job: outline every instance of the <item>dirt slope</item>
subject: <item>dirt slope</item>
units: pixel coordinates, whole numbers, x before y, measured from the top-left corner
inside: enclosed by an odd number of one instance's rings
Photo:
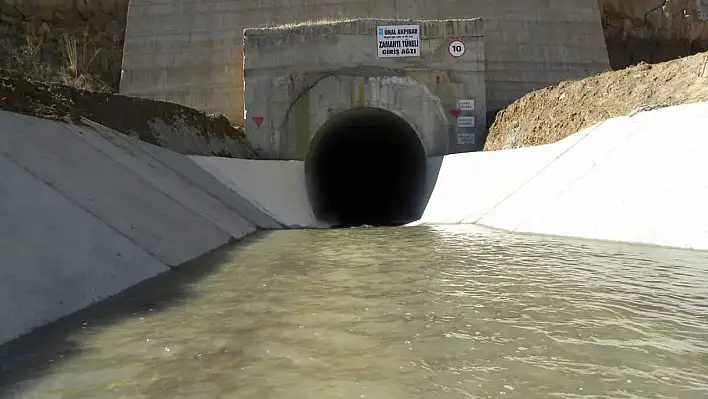
[[[4,110],[68,123],[81,124],[82,118],[86,118],[120,132],[183,154],[204,155],[213,155],[243,158],[253,158],[257,155],[247,142],[242,128],[232,126],[225,117],[208,115],[194,109],[171,103],[146,99],[129,97],[103,92],[84,90],[62,84],[31,81],[17,73],[0,69],[0,110]]]
[[[527,94],[499,113],[490,129],[485,146],[485,151],[522,147],[552,143],[609,118],[625,115],[640,107],[650,107],[708,101],[708,52],[654,65],[642,64],[618,71],[612,71],[577,81],[567,82]]]

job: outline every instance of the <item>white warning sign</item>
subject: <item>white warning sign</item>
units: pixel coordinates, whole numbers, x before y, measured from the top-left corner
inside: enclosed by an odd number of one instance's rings
[[[471,116],[473,117],[461,117],[457,118],[457,126],[460,128],[472,128],[476,126],[475,119],[475,117]]]
[[[378,57],[382,58],[401,57],[416,57],[420,56],[420,25],[396,25],[394,26],[377,26],[377,41]]]
[[[466,132],[461,132],[457,134],[457,144],[460,145],[472,145],[476,144],[476,136],[474,133]]]
[[[457,104],[457,108],[462,111],[474,111],[475,109],[475,100],[471,99],[469,100],[458,100]]]

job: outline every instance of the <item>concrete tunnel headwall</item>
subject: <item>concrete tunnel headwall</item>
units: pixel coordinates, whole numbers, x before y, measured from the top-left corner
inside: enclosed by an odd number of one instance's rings
[[[385,109],[403,117],[419,134],[429,156],[437,156],[480,149],[486,132],[486,89],[483,26],[481,19],[430,21],[372,20],[366,19],[296,26],[244,30],[244,63],[246,120],[244,126],[249,142],[270,158],[286,160],[304,160],[313,136],[322,125],[334,115],[351,108],[366,107]],[[377,27],[414,24],[419,30],[419,56],[379,57],[377,50]],[[452,57],[447,48],[452,40],[464,41],[466,52],[460,57]],[[473,105],[456,114],[450,111],[458,109],[461,100]],[[461,127],[458,117],[472,122]]]
[[[425,202],[427,156],[424,145],[415,129],[401,117],[389,111],[378,108],[360,107],[344,111],[330,118],[315,134],[305,161],[305,175],[308,195],[316,218],[336,226],[379,225],[401,225],[417,220],[423,213]]]
[[[337,225],[391,225],[407,223],[421,217],[427,188],[426,169],[427,158],[481,149],[486,132],[486,96],[484,51],[481,19],[438,21],[370,20],[366,19],[297,26],[251,29],[244,31],[245,64],[246,134],[250,142],[263,154],[272,159],[305,161],[307,189],[312,209],[318,219]],[[380,57],[377,51],[377,27],[397,25],[415,26],[420,36],[418,57]],[[466,53],[455,58],[447,50],[451,40],[465,41]],[[456,114],[461,101],[469,105]]]
[[[425,193],[428,188],[426,165],[427,157],[447,154],[451,146],[448,133],[452,127],[447,119],[440,99],[429,91],[426,86],[410,77],[336,75],[323,78],[310,78],[318,83],[307,85],[286,112],[285,123],[272,131],[276,136],[249,136],[253,143],[265,138],[271,139],[261,143],[273,154],[274,158],[304,160],[306,187],[313,213],[318,220],[334,226],[381,225],[399,225],[414,221],[422,215],[425,205]]]

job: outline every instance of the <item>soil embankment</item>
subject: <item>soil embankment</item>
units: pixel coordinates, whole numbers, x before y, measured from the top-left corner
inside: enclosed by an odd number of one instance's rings
[[[634,110],[651,108],[704,101],[708,101],[708,52],[654,65],[642,64],[617,71],[608,72],[577,81],[563,82],[558,85],[529,93],[499,113],[490,129],[485,146],[487,151],[531,146],[552,143],[604,120],[628,114]]]
[[[708,4],[708,0],[598,0],[611,65],[614,71],[573,82],[566,82],[528,94],[498,113],[486,139],[485,150],[505,149],[552,143],[580,130],[607,119],[623,115],[642,107],[647,108],[708,100]]]
[[[0,70],[0,109],[27,115],[81,125],[83,117],[122,133],[183,154],[194,155],[212,155],[243,158],[253,158],[257,155],[247,142],[242,128],[232,126],[225,117],[208,115],[200,111],[172,103],[139,98],[128,97],[110,93],[80,89],[63,84],[32,81],[17,73]]]

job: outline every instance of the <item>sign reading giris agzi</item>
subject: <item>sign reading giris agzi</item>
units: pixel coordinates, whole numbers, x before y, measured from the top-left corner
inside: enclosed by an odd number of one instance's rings
[[[395,25],[393,26],[377,26],[377,39],[378,57],[382,58],[401,57],[416,57],[420,56],[420,25]]]

